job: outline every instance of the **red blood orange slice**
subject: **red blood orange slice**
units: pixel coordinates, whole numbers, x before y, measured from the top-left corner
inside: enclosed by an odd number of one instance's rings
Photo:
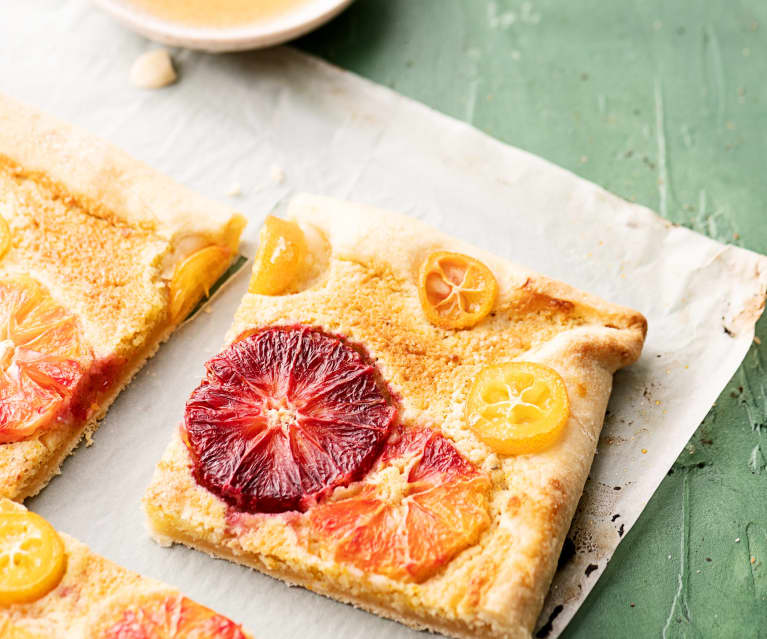
[[[77,318],[55,302],[46,289],[34,279],[26,276],[18,276],[0,281],[0,444],[23,440],[58,417],[68,405],[93,358],[90,350],[81,332]]]
[[[193,460],[193,471],[196,481],[240,510],[251,512],[283,512],[289,510],[305,510],[330,489],[359,478],[372,465],[389,433],[397,414],[374,365],[340,338],[315,329],[297,326],[266,328],[245,336],[206,363],[207,377],[193,393],[186,406],[184,436]]]
[[[99,639],[249,639],[239,625],[207,608],[185,597],[177,595],[155,597],[140,605],[126,608],[117,622],[98,635]]]
[[[312,508],[307,514],[312,538],[330,543],[335,560],[350,563],[363,571],[382,574],[399,580],[421,582],[432,576],[464,549],[474,544],[483,530],[489,525],[489,479],[468,462],[445,437],[428,429],[404,430],[398,440],[387,445],[373,473],[363,482],[348,489],[349,495]]]

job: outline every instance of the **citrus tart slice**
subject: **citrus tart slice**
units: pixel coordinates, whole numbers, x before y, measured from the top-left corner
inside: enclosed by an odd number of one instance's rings
[[[175,588],[132,572],[105,559],[68,535],[58,532],[42,517],[7,499],[0,497],[0,637],[11,639],[252,639],[240,625],[183,595]]]
[[[42,490],[83,436],[92,432],[116,395],[229,266],[236,254],[244,218],[191,192],[107,144],[0,95],[0,496],[21,500]]]
[[[639,313],[609,303],[484,252],[404,216],[320,197],[298,196],[288,208],[287,219],[266,218],[250,287],[238,310],[222,351],[206,363],[203,380],[188,400],[183,419],[156,470],[143,502],[153,534],[160,543],[179,542],[405,623],[459,637],[530,637],[593,459],[615,371],[636,361],[643,345],[647,323]]]

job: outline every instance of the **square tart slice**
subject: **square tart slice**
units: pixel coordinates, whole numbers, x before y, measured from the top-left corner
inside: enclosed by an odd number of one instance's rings
[[[0,95],[0,496],[20,501],[39,492],[58,471],[63,460],[86,434],[91,435],[113,399],[229,266],[236,253],[244,219],[227,208],[204,199],[102,141]]]
[[[57,532],[46,520],[15,502],[0,497],[0,634],[4,639],[252,639],[238,624],[183,596],[176,588],[132,572],[92,552],[89,548],[66,534]]]
[[[519,267],[402,215],[318,197],[300,196],[289,205],[287,219],[266,218],[250,287],[237,312],[224,349],[207,363],[204,380],[189,398],[183,420],[159,464],[143,501],[154,537],[162,543],[178,542],[410,625],[460,637],[529,637],[538,616],[593,458],[616,370],[637,360],[647,325],[643,316]]]

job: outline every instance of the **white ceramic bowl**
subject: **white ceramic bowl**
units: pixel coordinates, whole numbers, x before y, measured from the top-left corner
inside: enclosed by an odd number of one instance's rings
[[[138,9],[124,0],[94,0],[95,3],[113,15],[133,30],[153,40],[170,45],[202,50],[219,52],[261,48],[279,44],[300,36],[318,27],[334,17],[350,4],[354,0],[308,0],[304,3],[280,16],[242,26],[221,28],[208,28],[186,25],[153,17]]]

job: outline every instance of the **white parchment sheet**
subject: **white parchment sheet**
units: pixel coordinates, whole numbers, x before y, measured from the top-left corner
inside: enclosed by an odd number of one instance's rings
[[[618,374],[604,433],[573,533],[578,554],[556,578],[541,624],[556,606],[565,606],[553,623],[552,638],[559,633],[591,589],[624,532],[630,528],[667,471],[742,360],[752,340],[767,285],[767,259],[667,224],[648,210],[623,201],[545,161],[505,145],[392,92],[287,48],[228,57],[176,52],[180,83],[151,93],[129,85],[129,65],[148,45],[81,0],[0,2],[0,91],[85,127],[207,195],[221,199],[237,184],[242,194],[230,201],[250,218],[243,253],[252,255],[260,219],[292,192],[307,191],[356,200],[406,212],[494,252],[644,313],[651,327],[640,363]],[[81,448],[31,507],[102,554],[130,568],[180,586],[188,595],[242,622],[258,637],[330,639],[415,637],[407,628],[181,547],[161,548],[148,539],[139,502],[156,463],[181,417],[185,399],[201,377],[203,362],[219,348],[248,278],[241,276],[205,310],[166,344],[114,404],[90,448]],[[599,567],[587,577],[583,568],[592,563]]]

